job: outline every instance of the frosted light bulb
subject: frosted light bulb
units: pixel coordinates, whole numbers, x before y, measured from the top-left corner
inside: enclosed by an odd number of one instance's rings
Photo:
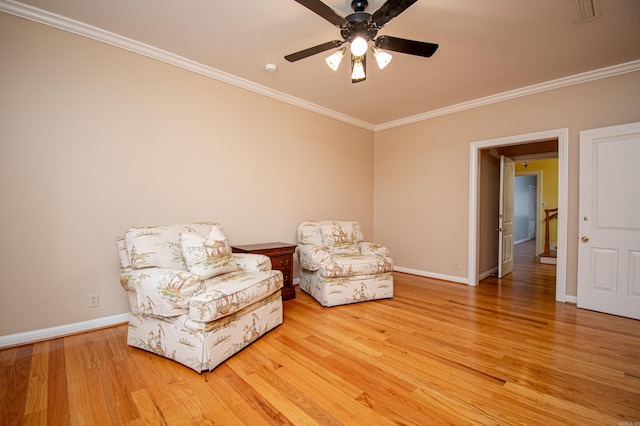
[[[362,56],[366,53],[368,45],[367,41],[363,38],[359,36],[358,35],[351,43],[351,48],[350,46],[351,51],[354,56]]]

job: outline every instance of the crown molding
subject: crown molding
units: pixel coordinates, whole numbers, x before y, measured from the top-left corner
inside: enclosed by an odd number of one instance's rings
[[[543,92],[595,80],[632,72],[640,71],[640,60],[629,62],[574,75],[497,94],[419,114],[374,126],[374,131],[387,129],[421,121],[474,108]]]
[[[137,53],[209,77],[237,86],[244,89],[270,97],[350,124],[370,130],[374,130],[374,125],[369,123],[304,100],[233,75],[188,59],[172,53],[91,25],[12,0],[0,0],[0,11],[47,25]]]
[[[568,86],[631,72],[640,71],[640,60],[633,61],[554,80],[434,110],[377,125],[372,124],[281,92],[157,48],[105,30],[13,0],[0,0],[0,11],[67,31],[118,47],[222,81],[250,91],[270,97],[328,117],[372,131],[384,130],[474,108]]]

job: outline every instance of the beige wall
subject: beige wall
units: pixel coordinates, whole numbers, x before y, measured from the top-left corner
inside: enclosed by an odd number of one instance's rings
[[[0,120],[1,267],[0,272],[0,335],[36,330],[129,312],[119,281],[115,237],[131,226],[209,220],[220,221],[233,244],[282,241],[295,243],[295,225],[303,219],[352,218],[360,220],[366,237],[373,235],[373,133],[174,66],[63,31],[0,13],[0,91],[2,109]],[[100,308],[88,308],[88,294],[100,293]]]
[[[569,207],[567,295],[576,295],[577,281],[578,183],[579,131],[631,122],[640,121],[640,71],[527,96],[378,132],[375,137],[374,219],[375,239],[389,247],[396,265],[414,270],[467,279],[469,204],[469,150],[472,142],[562,128],[569,128],[569,173],[568,177]],[[459,270],[454,269],[456,263],[461,266]]]
[[[569,241],[577,241],[578,165],[579,130],[640,120],[640,73],[627,74],[508,101],[379,132],[371,132],[140,55],[5,14],[0,14],[0,91],[2,98],[0,120],[0,181],[1,209],[0,336],[128,313],[128,307],[119,283],[114,238],[131,226],[204,220],[220,221],[234,244],[281,240],[295,243],[295,226],[300,220],[326,217],[359,219],[366,237],[388,245],[397,266],[466,279],[468,245],[469,142],[564,127],[570,128],[569,213]],[[569,246],[567,294],[575,294],[577,258],[576,245]],[[100,292],[100,308],[87,309],[88,294]]]

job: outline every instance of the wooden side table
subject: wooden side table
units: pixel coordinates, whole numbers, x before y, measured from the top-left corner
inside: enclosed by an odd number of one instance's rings
[[[293,255],[297,246],[298,245],[279,242],[268,243],[232,246],[233,253],[245,253],[260,254],[268,256],[271,260],[273,270],[280,270],[283,275],[283,281],[282,296],[284,300],[295,299],[295,288],[293,285]]]

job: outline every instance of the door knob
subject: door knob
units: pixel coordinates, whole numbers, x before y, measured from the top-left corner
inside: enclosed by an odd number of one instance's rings
[[[581,241],[585,243],[589,241],[589,238],[587,236],[583,236],[581,239]]]

